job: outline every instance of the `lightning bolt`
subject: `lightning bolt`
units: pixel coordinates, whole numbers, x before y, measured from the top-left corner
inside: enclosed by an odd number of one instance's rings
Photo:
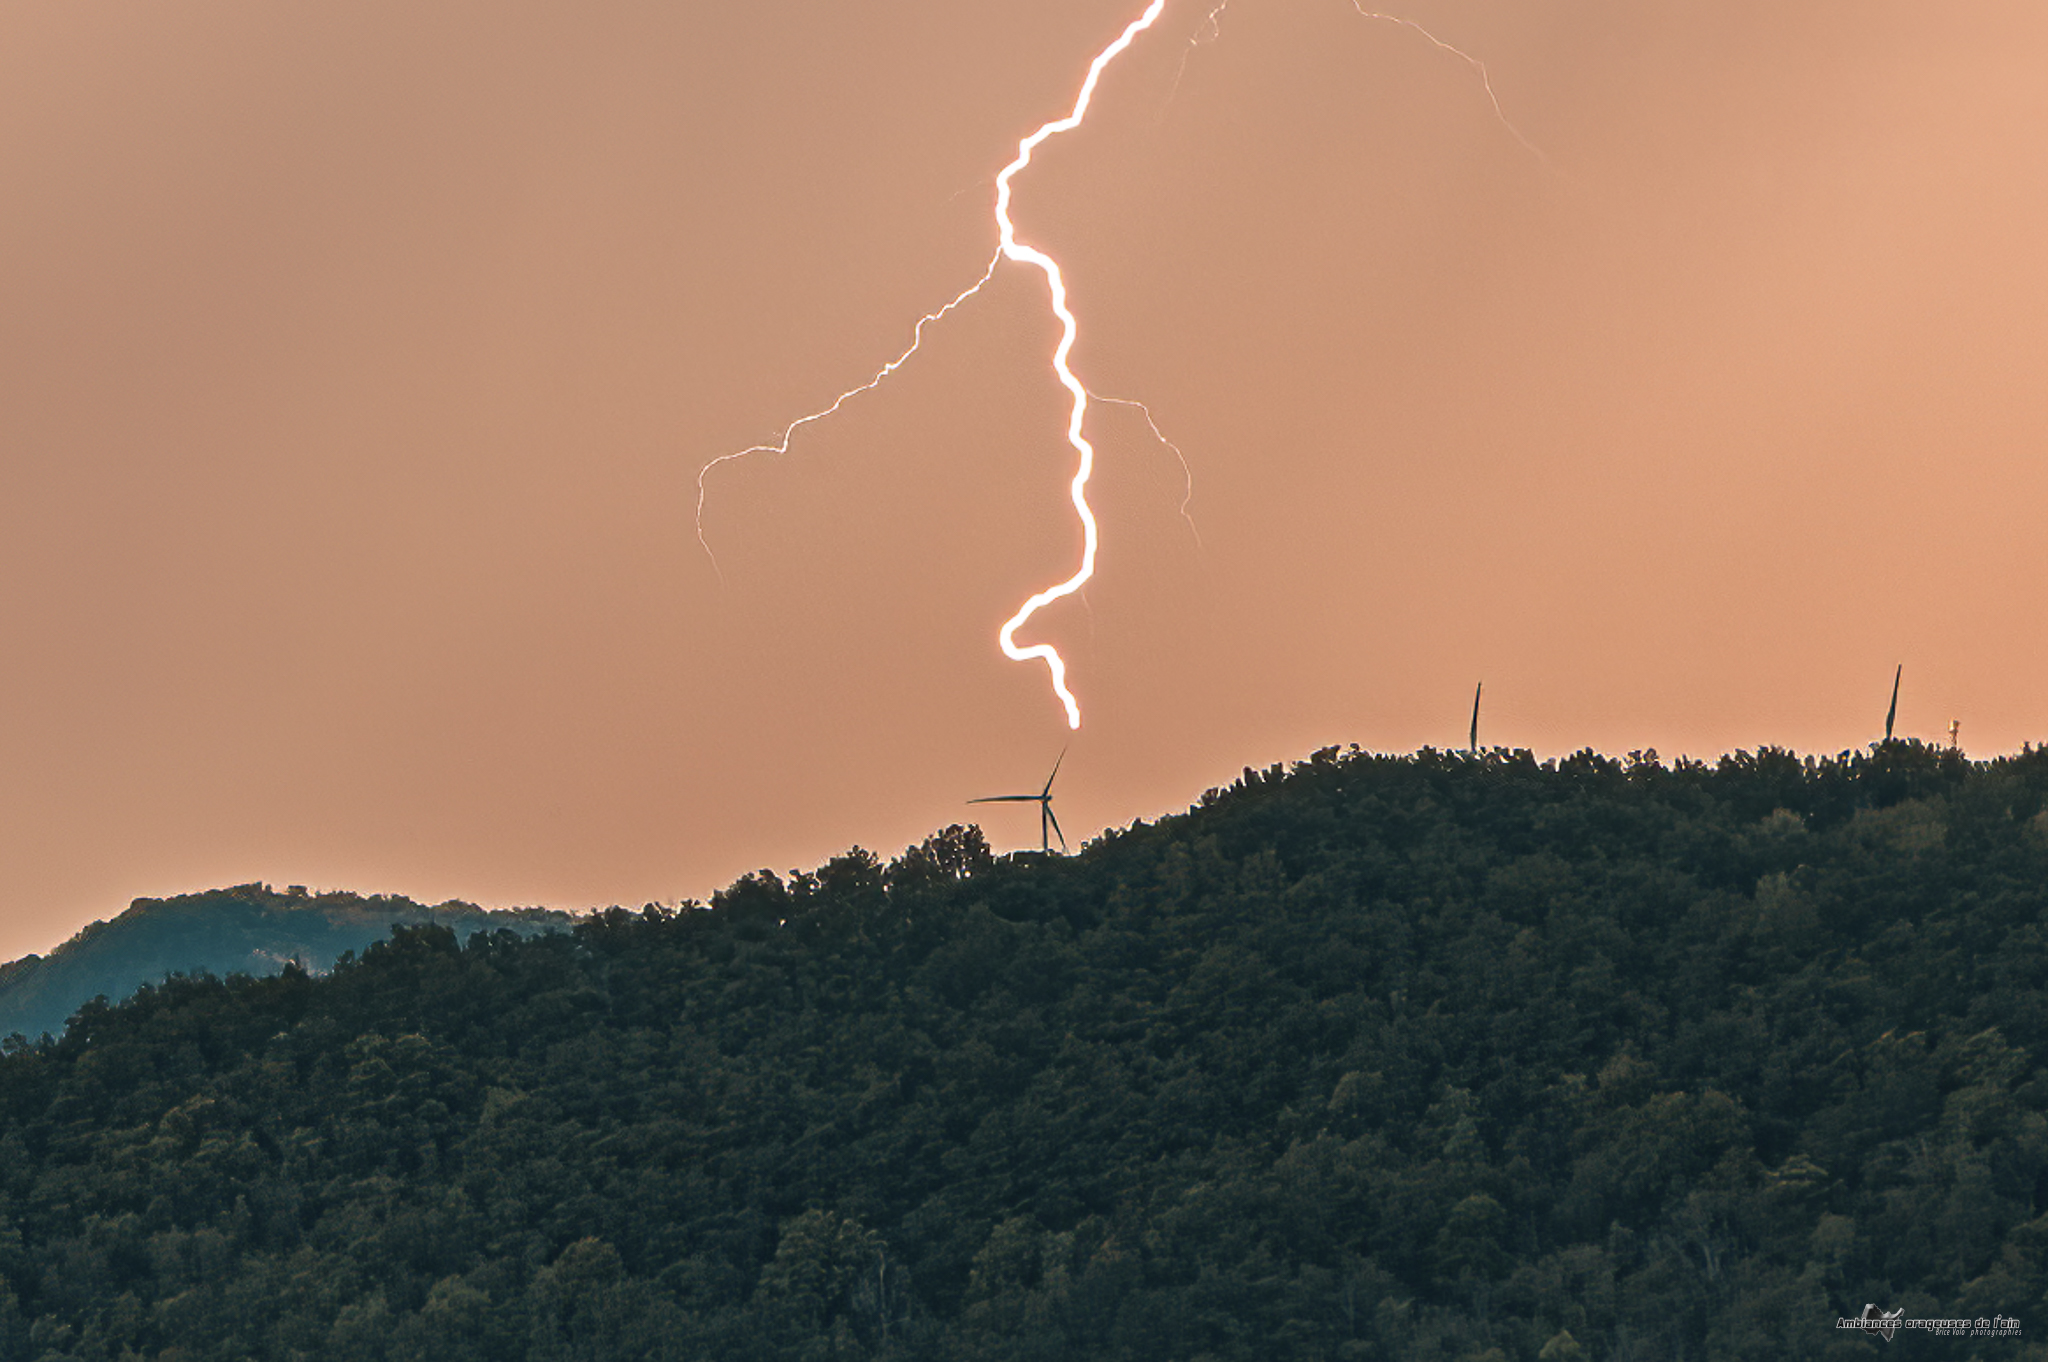
[[[979,278],[944,305],[918,319],[907,347],[865,382],[842,392],[828,405],[794,420],[772,440],[714,458],[698,469],[695,533],[722,583],[723,575],[703,529],[708,476],[720,465],[758,454],[786,454],[796,433],[837,413],[850,401],[877,388],[920,350],[927,330],[981,292],[1004,260],[1036,268],[1046,280],[1049,305],[1062,330],[1051,359],[1052,371],[1071,399],[1065,438],[1078,457],[1069,495],[1084,535],[1080,562],[1073,575],[1030,596],[997,632],[1002,653],[1014,661],[1042,661],[1072,730],[1081,727],[1081,708],[1066,682],[1066,661],[1052,644],[1019,645],[1016,634],[1043,607],[1081,591],[1094,574],[1099,544],[1099,527],[1086,495],[1096,452],[1084,433],[1091,393],[1068,365],[1079,332],[1060,265],[1050,254],[1020,241],[1010,212],[1015,177],[1030,165],[1035,151],[1049,139],[1082,126],[1104,70],[1158,20],[1167,0],[1153,0],[1092,60],[1069,114],[1046,123],[1019,142],[1016,156],[996,175],[995,217],[999,245]],[[1411,29],[1439,49],[1461,58],[1478,76],[1498,120],[1520,144],[1549,166],[1548,158],[1507,118],[1484,63],[1410,19],[1366,9],[1361,0],[1348,0],[1360,17]],[[1187,509],[1192,497],[1192,479],[1185,456],[1162,432],[1148,407],[1132,398],[1096,397],[1098,401],[1138,408],[1155,437],[1180,460],[1186,486],[1179,510],[1200,547],[1200,536]],[[1230,0],[1217,0],[1183,53],[1175,90],[1195,47],[1221,37],[1220,19]]]
[[[1508,117],[1491,82],[1490,73],[1485,63],[1462,49],[1442,39],[1421,24],[1402,16],[1367,10],[1359,0],[1350,0],[1352,7],[1360,16],[1369,20],[1388,23],[1414,31],[1435,47],[1460,59],[1477,75],[1497,119],[1513,138],[1548,168],[1552,165],[1543,151],[1532,143]]]
[[[1188,510],[1193,497],[1193,482],[1191,468],[1185,455],[1178,445],[1164,434],[1148,406],[1139,400],[1105,395],[1090,389],[1089,396],[1093,401],[1134,408],[1140,412],[1155,439],[1176,457],[1183,473],[1184,493],[1178,508],[1180,516],[1188,526],[1198,549],[1202,547],[1200,532]]]
[[[1547,155],[1527,138],[1508,116],[1491,82],[1490,71],[1483,61],[1442,38],[1420,23],[1403,16],[1366,9],[1361,0],[1349,0],[1350,5],[1359,16],[1369,20],[1387,23],[1413,31],[1436,48],[1460,59],[1476,74],[1497,120],[1515,140],[1548,168],[1554,169]],[[1217,0],[1184,48],[1168,101],[1178,90],[1190,61],[1198,47],[1222,39],[1221,17],[1231,0]]]
[[[698,471],[695,525],[697,538],[722,583],[723,574],[704,532],[703,518],[707,492],[706,480],[711,471],[723,464],[758,454],[787,454],[793,437],[798,430],[834,415],[850,400],[875,389],[916,354],[922,345],[926,328],[944,318],[979,293],[992,277],[1003,257],[1000,251],[992,256],[981,277],[940,308],[921,317],[915,326],[908,347],[884,365],[866,382],[843,392],[829,405],[799,418],[784,427],[774,440],[722,455],[704,464]]]
[[[1193,54],[1204,42],[1221,40],[1220,16],[1228,6],[1229,0],[1219,0],[1210,10],[1183,50],[1173,83],[1167,97],[1169,103],[1177,94]]]
[[[1053,688],[1065,709],[1070,729],[1081,727],[1080,707],[1066,684],[1066,663],[1052,644],[1017,645],[1015,634],[1038,610],[1080,589],[1093,575],[1099,540],[1097,524],[1086,495],[1095,453],[1083,432],[1089,392],[1069,367],[1068,360],[1079,330],[1067,302],[1067,288],[1059,265],[1049,254],[1020,242],[1010,214],[1013,178],[1029,165],[1034,151],[1049,138],[1082,125],[1103,70],[1157,20],[1166,0],[1152,0],[1143,13],[1093,59],[1070,114],[1049,122],[1020,141],[1017,156],[997,175],[995,213],[999,231],[999,252],[1005,259],[1039,268],[1046,280],[1051,308],[1063,330],[1052,357],[1052,368],[1072,398],[1066,438],[1078,455],[1077,469],[1069,489],[1083,532],[1081,564],[1072,576],[1029,597],[999,631],[998,642],[1006,656],[1016,661],[1043,660]]]
[[[1066,437],[1079,458],[1069,493],[1084,532],[1080,566],[1069,578],[1031,596],[1001,628],[997,638],[1004,654],[1015,661],[1043,660],[1072,730],[1082,723],[1079,705],[1066,683],[1066,662],[1052,644],[1018,645],[1015,634],[1041,608],[1080,590],[1093,576],[1099,541],[1098,525],[1085,493],[1093,471],[1094,449],[1083,433],[1090,394],[1067,363],[1078,334],[1077,322],[1067,303],[1067,287],[1059,265],[1050,255],[1019,240],[1010,212],[1014,178],[1030,164],[1034,152],[1048,139],[1082,125],[1104,69],[1157,20],[1167,0],[1154,1],[1093,59],[1070,113],[1045,124],[1019,142],[1016,156],[996,177],[995,217],[1000,245],[981,277],[940,308],[919,318],[908,346],[865,382],[842,392],[831,403],[788,424],[772,440],[720,456],[702,465],[697,476],[696,533],[700,544],[723,580],[703,527],[708,477],[717,466],[758,454],[786,454],[797,431],[835,415],[848,402],[878,387],[920,350],[926,330],[979,293],[1004,259],[1038,268],[1047,282],[1050,308],[1062,327],[1051,361],[1053,372],[1072,399]],[[1128,399],[1103,399],[1140,408],[1154,434],[1179,458],[1188,484],[1180,509],[1184,519],[1193,488],[1184,455],[1162,434],[1145,405]]]

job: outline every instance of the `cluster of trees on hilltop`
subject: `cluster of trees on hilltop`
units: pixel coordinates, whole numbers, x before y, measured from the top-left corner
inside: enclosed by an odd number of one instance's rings
[[[1186,815],[1104,836],[1075,858],[992,858],[975,829],[951,828],[886,865],[858,849],[809,874],[748,876],[701,909],[620,911],[536,940],[408,927],[323,977],[184,979],[81,1012],[63,1039],[0,1057],[0,1359],[1207,1359],[1442,1359],[1446,1362],[1848,1358],[1889,1346],[1833,1328],[1869,1301],[1915,1314],[2019,1316],[2033,1342],[1939,1340],[1947,1357],[2037,1356],[2048,1342],[2048,1092],[2039,1059],[2048,1040],[2048,754],[1978,764],[1910,743],[1822,761],[1771,751],[1703,763],[1324,751],[1288,771],[1251,772]]]

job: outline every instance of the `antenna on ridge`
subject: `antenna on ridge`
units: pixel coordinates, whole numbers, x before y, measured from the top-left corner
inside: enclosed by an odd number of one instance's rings
[[[1892,740],[1898,701],[1900,681],[1902,674],[1902,664],[1898,664],[1895,674],[1894,686],[1885,724],[1885,740],[1888,744]]]
[[[1483,680],[1476,685],[1468,744],[1468,751],[1476,754],[1478,746],[1478,727],[1481,696],[1483,692]]]

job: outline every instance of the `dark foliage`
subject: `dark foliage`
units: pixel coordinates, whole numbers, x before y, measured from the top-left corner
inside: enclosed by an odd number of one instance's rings
[[[1997,1344],[2009,1358],[2048,1343],[2048,1088],[2038,1059],[2048,1041],[2048,754],[1982,764],[1905,742],[1827,761],[1768,751],[1707,764],[1579,756],[1320,753],[1289,771],[1252,772],[1187,815],[1105,836],[1076,857],[991,859],[976,830],[951,828],[887,866],[858,849],[809,874],[749,876],[704,907],[608,912],[568,933],[529,939],[407,926],[325,977],[184,979],[79,1013],[64,1038],[0,1058],[0,1358],[771,1359],[1800,1359],[1975,1345],[1903,1336],[1888,1346],[1832,1327],[1870,1301],[1926,1315],[2018,1315],[2037,1342]]]

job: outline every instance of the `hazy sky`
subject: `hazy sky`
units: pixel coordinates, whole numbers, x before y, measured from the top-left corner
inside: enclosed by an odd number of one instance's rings
[[[1036,845],[1034,811],[962,801],[1036,786],[1070,737],[1040,668],[1003,659],[994,632],[1028,593],[1068,575],[1079,550],[1042,280],[1011,264],[888,383],[772,457],[716,469],[703,522],[724,582],[692,529],[696,470],[859,384],[988,261],[994,174],[1033,127],[1066,111],[1089,59],[1143,7],[1139,0],[349,5],[8,3],[0,29],[0,959],[45,948],[131,899],[251,880],[568,907],[703,895],[752,867],[811,866],[856,841],[883,854],[974,815],[1000,846]],[[1020,233],[1063,261],[1082,328],[1074,366],[1096,391],[1144,399],[1192,467],[1194,534],[1180,516],[1182,469],[1127,408],[1097,410],[1100,575],[1029,633],[1064,648],[1085,714],[1055,791],[1070,836],[1180,808],[1237,772],[1338,742],[1395,750],[1462,744],[1473,682],[1487,683],[1483,740],[1542,750],[1848,749],[1878,736],[1894,663],[1906,665],[1899,731],[1989,754],[2046,737],[2048,262],[2048,8],[2035,1],[1421,0],[1399,11],[1486,64],[1508,128],[1465,61],[1342,0],[1234,0],[1207,29],[1208,0],[1170,0],[1158,25],[1110,69],[1086,128],[1048,145],[1017,183]]]

